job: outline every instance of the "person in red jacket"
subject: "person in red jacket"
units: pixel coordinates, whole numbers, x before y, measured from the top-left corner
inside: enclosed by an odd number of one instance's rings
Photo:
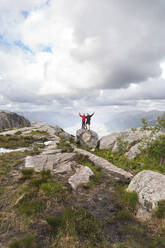
[[[86,119],[85,114],[84,112],[82,116],[79,112],[79,115],[82,119],[82,128],[85,129],[86,129],[86,125],[85,121]]]

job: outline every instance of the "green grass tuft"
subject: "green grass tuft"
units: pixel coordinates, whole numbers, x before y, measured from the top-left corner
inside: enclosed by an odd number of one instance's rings
[[[87,211],[87,210],[79,208],[68,208],[70,209],[65,209],[58,217],[54,217],[50,216],[46,218],[47,221],[50,225],[61,233],[62,232],[64,238],[66,233],[73,237],[78,237],[79,239],[83,239],[84,241],[88,240],[89,241],[91,246],[89,247],[98,247],[98,243],[101,243],[104,239],[100,224],[99,223],[92,214]],[[55,247],[62,247],[59,244]]]
[[[50,134],[46,131],[34,130],[32,131],[28,134],[35,135],[45,135],[45,136]]]
[[[62,186],[60,182],[54,180],[54,181],[48,183],[44,183],[40,185],[40,189],[41,191],[42,192],[48,196],[53,196],[58,193],[62,193],[63,191],[63,190]]]
[[[158,206],[156,210],[154,212],[154,216],[156,216],[158,218],[165,218],[165,200],[162,200],[158,202]]]
[[[74,149],[72,147],[68,142],[61,138],[59,145],[58,143],[58,148],[63,150],[61,151],[64,152],[69,152],[67,153],[72,152],[73,152]]]
[[[34,240],[35,236],[34,238],[34,235],[30,234],[28,234],[26,235],[20,239],[13,239],[9,245],[9,248],[36,248],[37,246]]]

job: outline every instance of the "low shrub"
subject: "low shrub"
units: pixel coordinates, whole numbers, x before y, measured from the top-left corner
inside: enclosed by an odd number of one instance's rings
[[[67,153],[72,152],[74,151],[72,150],[74,150],[70,144],[63,139],[61,138],[59,145],[58,143],[58,148],[63,150],[61,151],[64,152],[69,152]]]
[[[44,183],[40,185],[40,188],[41,192],[42,192],[47,195],[49,196],[53,196],[58,193],[62,193],[63,191],[63,189],[61,183],[58,183],[60,182],[54,180],[54,181],[48,183]]]
[[[117,214],[117,219],[120,221],[125,221],[123,222],[127,221],[132,220],[133,217],[131,216],[130,212],[129,212],[126,210],[119,210]]]
[[[37,246],[34,239],[35,237],[35,236],[31,234],[28,234],[26,235],[20,239],[13,239],[9,245],[9,248],[36,248]]]
[[[33,199],[33,197],[29,194],[24,197],[20,203],[17,208],[18,212],[18,213],[28,215],[26,216],[31,216],[36,214],[39,213],[45,209],[45,204],[42,199]]]
[[[25,179],[30,179],[34,173],[34,169],[33,168],[25,169],[27,168],[23,169],[22,168],[21,172],[23,176],[23,179],[27,180]]]
[[[158,202],[158,206],[154,213],[154,215],[158,218],[165,218],[165,200],[162,200]]]
[[[21,135],[23,133],[20,131],[18,131],[14,134],[17,135]]]
[[[59,232],[63,232],[63,237],[67,231],[68,234],[73,237],[77,237],[81,240],[82,238],[85,242],[87,240],[89,241],[91,246],[88,247],[98,247],[98,244],[102,242],[103,240],[103,234],[101,230],[101,227],[99,223],[92,214],[90,214],[87,210],[79,208],[68,208],[70,209],[66,209],[62,212],[60,216],[56,217],[50,217],[50,216],[46,218],[47,222],[54,228],[59,229]]]
[[[28,134],[35,135],[45,135],[45,136],[50,134],[46,131],[36,130],[34,130],[32,131]]]

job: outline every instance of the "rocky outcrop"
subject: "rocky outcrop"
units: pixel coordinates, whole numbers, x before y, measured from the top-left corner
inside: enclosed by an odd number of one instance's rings
[[[96,165],[101,167],[107,171],[105,172],[111,176],[114,176],[119,178],[130,179],[134,176],[130,173],[120,168],[119,168],[106,160],[105,159],[95,155],[89,152],[82,149],[75,148],[74,150],[77,152],[86,156],[88,156],[89,160],[92,162]]]
[[[98,143],[98,137],[97,133],[91,130],[79,129],[79,131],[78,129],[76,133],[76,137],[75,139],[76,143],[82,146],[92,148],[96,148]]]
[[[161,135],[165,135],[163,132],[160,132],[152,133],[152,131],[148,130],[143,130],[139,128],[134,131],[133,130],[123,131],[117,133],[113,133],[109,135],[102,137],[99,142],[99,149],[112,149],[112,152],[118,152],[119,147],[118,142],[119,142],[118,139],[119,137],[123,143],[124,141],[128,149],[128,151],[125,155],[129,158],[127,159],[132,159],[136,157],[141,151],[139,148],[139,146],[146,148],[145,140],[148,142],[149,142],[155,139],[159,136]]]
[[[110,134],[101,138],[99,142],[99,149],[112,149],[115,143],[117,138],[119,135],[119,133],[115,133],[117,132]]]
[[[86,166],[81,166],[81,167],[76,169],[76,173],[72,176],[70,177],[68,181],[71,186],[75,191],[80,184],[84,184],[89,182],[91,176],[94,176],[94,174],[90,168]]]
[[[56,136],[54,136],[54,141],[45,142],[46,147],[45,147],[40,155],[32,156],[27,156],[25,159],[25,168],[34,168],[38,173],[42,170],[50,170],[52,174],[66,174],[66,176],[69,176],[68,182],[71,186],[73,190],[76,190],[79,185],[83,183],[88,183],[90,179],[90,177],[94,174],[89,167],[80,165],[75,161],[74,160],[75,153],[62,153],[62,149],[58,149],[58,145],[60,138]]]
[[[53,126],[55,132],[55,136],[56,135],[65,140],[66,141],[70,141],[75,138],[74,137],[74,136],[66,132],[61,128],[59,126],[55,125],[56,126]]]
[[[27,127],[31,126],[31,124],[29,120],[28,120],[24,117],[12,112],[7,112],[1,111],[0,114],[0,130],[5,129],[12,128],[23,127]]]
[[[140,205],[138,210],[137,217],[144,220],[150,217],[154,209],[158,206],[158,202],[161,200],[165,200],[165,175],[149,170],[145,170],[137,174],[131,181],[127,189],[128,192],[137,192],[139,200]]]

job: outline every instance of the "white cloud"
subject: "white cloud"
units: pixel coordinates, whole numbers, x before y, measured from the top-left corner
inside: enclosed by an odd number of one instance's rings
[[[1,0],[0,5],[0,88],[1,102],[4,108],[19,110],[46,111],[56,109],[63,112],[68,111],[73,113],[80,111],[89,111],[98,110],[98,125],[97,129],[101,128],[100,122],[106,122],[106,115],[125,109],[142,108],[161,108],[161,102],[165,97],[164,73],[160,65],[165,58],[164,28],[165,18],[164,14],[165,2],[161,0],[141,3],[137,0],[119,0],[115,1],[109,0],[88,0],[53,0],[46,4],[47,1],[39,0],[17,0],[15,4],[10,0]],[[104,132],[107,128],[103,126]]]

